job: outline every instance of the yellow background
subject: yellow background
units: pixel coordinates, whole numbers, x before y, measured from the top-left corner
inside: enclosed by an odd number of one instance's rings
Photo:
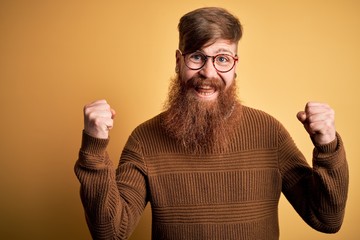
[[[282,196],[280,204],[280,219],[281,239],[301,240],[306,239],[359,239],[360,205],[359,173],[360,157],[359,137],[360,99],[359,95],[360,65],[360,0],[306,0],[302,1],[280,0],[223,1],[217,0],[149,1],[82,1],[76,0],[52,1],[0,0],[0,123],[1,133],[0,156],[0,239],[90,239],[79,197],[79,184],[73,172],[73,166],[77,158],[83,124],[82,111],[84,103],[105,97],[117,112],[115,127],[111,133],[110,155],[116,165],[126,139],[135,126],[160,112],[167,95],[169,79],[174,75],[176,49],[178,40],[177,25],[179,19],[184,13],[201,6],[223,6],[239,17],[244,27],[244,35],[239,48],[238,83],[240,96],[244,104],[264,110],[279,119],[289,131],[310,162],[312,146],[302,126],[297,121],[295,115],[310,100],[327,102],[336,110],[336,125],[345,142],[350,169],[350,189],[345,221],[339,233],[335,235],[327,235],[315,232],[303,222]],[[150,209],[148,206],[139,225],[131,239],[150,239]]]

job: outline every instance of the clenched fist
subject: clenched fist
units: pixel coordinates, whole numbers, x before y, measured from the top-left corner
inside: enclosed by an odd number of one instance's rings
[[[109,131],[113,126],[113,120],[115,116],[115,112],[109,105],[106,100],[99,100],[94,102],[93,102],[84,106],[84,131],[91,136],[96,138],[107,139],[109,135]]]
[[[336,136],[335,123],[334,124],[335,118],[335,113],[333,109],[328,105],[324,103],[310,102],[306,104],[304,111],[300,111],[297,115],[298,120],[304,125],[304,127],[311,137],[315,144],[320,145],[326,144],[331,142],[331,141],[335,140]]]

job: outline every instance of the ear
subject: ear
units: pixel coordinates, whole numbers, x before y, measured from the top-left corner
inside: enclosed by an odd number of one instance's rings
[[[182,54],[180,50],[176,50],[176,57],[175,55],[176,59],[176,65],[175,70],[178,74],[180,68],[181,58],[182,58]]]
[[[237,66],[239,62],[239,59],[238,55],[237,54],[235,55],[238,59],[235,63],[234,68],[235,72],[237,67]]]

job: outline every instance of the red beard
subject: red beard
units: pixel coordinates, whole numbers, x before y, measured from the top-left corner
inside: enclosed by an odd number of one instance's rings
[[[162,121],[167,132],[186,148],[194,152],[206,152],[214,150],[223,150],[228,147],[229,139],[235,125],[238,124],[240,117],[239,111],[241,106],[237,98],[235,80],[232,85],[225,89],[225,85],[221,80],[215,79],[192,78],[185,83],[177,76],[172,81],[170,88],[168,100],[165,106],[165,112]],[[214,100],[202,100],[195,96],[192,91],[196,91],[202,85],[209,86],[219,92],[218,97]]]

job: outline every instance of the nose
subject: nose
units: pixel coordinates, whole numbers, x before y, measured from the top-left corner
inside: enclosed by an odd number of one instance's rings
[[[213,64],[213,59],[210,57],[209,57],[206,62],[204,66],[201,68],[199,73],[204,77],[209,78],[217,77],[218,73]]]

